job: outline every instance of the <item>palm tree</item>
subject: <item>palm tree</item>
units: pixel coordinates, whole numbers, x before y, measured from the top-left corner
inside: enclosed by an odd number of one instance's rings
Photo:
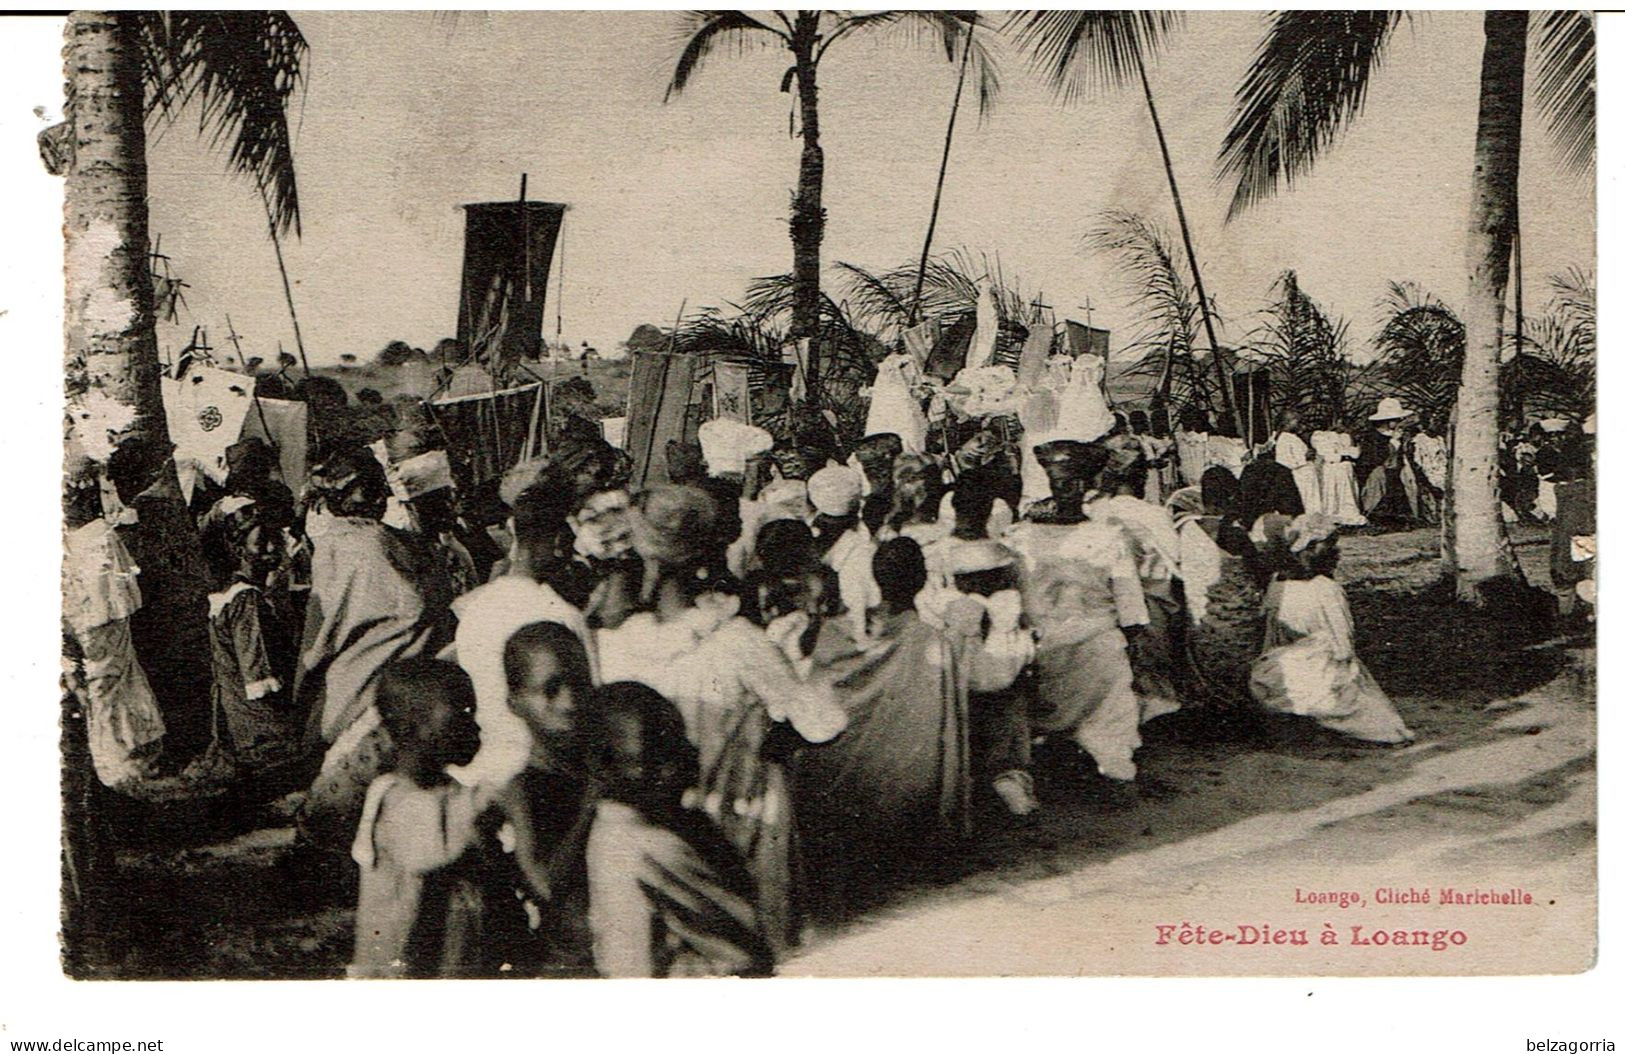
[[[1065,102],[1077,101],[1093,91],[1118,88],[1134,80],[1140,85],[1160,150],[1205,333],[1219,377],[1218,390],[1223,411],[1234,421],[1239,435],[1247,435],[1232,392],[1232,369],[1218,340],[1210,299],[1206,294],[1170,153],[1147,73],[1146,62],[1160,51],[1168,34],[1184,22],[1181,11],[1014,11],[1006,27],[1017,29],[1017,42],[1031,53],[1032,60]]]
[[[1214,404],[1206,370],[1196,357],[1199,309],[1190,278],[1181,266],[1176,250],[1160,226],[1136,213],[1109,209],[1085,238],[1089,247],[1115,255],[1121,267],[1137,314],[1138,332],[1127,350],[1142,347],[1148,350],[1126,371],[1125,376],[1157,376],[1156,391],[1163,406],[1195,407],[1210,415]],[[1218,314],[1207,305],[1207,316]]]
[[[783,47],[793,59],[780,84],[781,93],[796,89],[802,144],[797,188],[792,198],[789,226],[793,252],[794,306],[789,337],[808,339],[809,398],[815,398],[819,379],[821,246],[826,219],[823,207],[824,155],[820,139],[818,68],[831,46],[845,37],[889,30],[904,43],[940,45],[950,62],[963,60],[976,70],[979,106],[985,114],[998,91],[997,69],[984,45],[972,38],[972,27],[981,23],[974,11],[889,10],[864,13],[804,10],[768,12],[761,18],[739,11],[688,11],[681,16],[681,46],[665,96],[667,102],[686,88],[719,44],[733,44],[738,51],[754,47]]]
[[[67,390],[70,396],[93,390],[134,412],[127,434],[166,440],[167,431],[161,399],[147,217],[146,120],[163,127],[194,103],[202,131],[213,145],[228,143],[231,169],[252,179],[264,201],[273,230],[299,233],[299,210],[286,108],[301,82],[300,65],[307,47],[292,18],[277,12],[72,12],[65,27],[66,121],[42,137],[42,150],[56,173],[65,175],[65,309]]]
[[[1457,392],[1453,472],[1455,512],[1453,532],[1457,597],[1481,604],[1484,582],[1515,573],[1509,545],[1500,526],[1498,471],[1498,383],[1511,245],[1516,230],[1526,57],[1533,37],[1536,62],[1535,95],[1565,162],[1589,173],[1595,160],[1595,34],[1590,13],[1569,11],[1538,13],[1532,28],[1528,11],[1486,11],[1484,36],[1476,141],[1470,189],[1463,366]],[[1367,87],[1403,12],[1286,12],[1273,13],[1264,41],[1238,93],[1236,114],[1221,151],[1221,173],[1236,180],[1231,216],[1304,173],[1363,107]]]
[[[1466,336],[1461,320],[1449,307],[1411,282],[1393,282],[1378,308],[1383,322],[1374,342],[1378,355],[1374,364],[1376,377],[1386,394],[1395,394],[1424,418],[1446,418],[1459,388]]]
[[[1275,408],[1296,410],[1305,429],[1342,428],[1350,416],[1365,370],[1356,367],[1346,353],[1348,325],[1345,319],[1329,319],[1323,308],[1302,290],[1295,272],[1288,269],[1278,278],[1271,291],[1274,297],[1264,310],[1262,322],[1250,346],[1268,362],[1271,400]]]

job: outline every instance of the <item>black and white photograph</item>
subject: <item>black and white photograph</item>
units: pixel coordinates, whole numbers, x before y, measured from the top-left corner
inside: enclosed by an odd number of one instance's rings
[[[382,979],[1505,976],[1583,974],[1597,962],[1598,18],[1588,11],[796,11],[75,11],[0,22],[60,42],[61,96],[5,100],[36,179],[61,198],[61,238],[27,265],[61,275],[62,374],[43,345],[45,401],[62,386],[59,512],[41,499],[18,514],[61,526],[61,595],[59,703],[59,782],[27,792],[61,804],[57,971],[76,982]],[[42,687],[12,706],[51,709]]]

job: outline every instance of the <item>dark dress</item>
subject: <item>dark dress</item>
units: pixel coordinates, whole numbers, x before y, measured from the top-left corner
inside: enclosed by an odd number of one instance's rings
[[[1211,704],[1228,707],[1246,706],[1250,701],[1249,682],[1251,665],[1261,652],[1264,629],[1263,596],[1261,585],[1261,562],[1249,537],[1237,526],[1219,517],[1203,516],[1194,522],[1222,552],[1219,577],[1206,589],[1206,603],[1200,619],[1193,618],[1187,634],[1194,678],[1203,697]]]
[[[254,766],[293,757],[300,750],[301,724],[289,710],[295,649],[285,620],[260,587],[239,581],[225,591],[212,595],[209,631],[214,678],[213,715],[215,740],[240,764]]]
[[[210,578],[192,518],[169,474],[133,500],[138,522],[118,527],[118,534],[138,567],[142,606],[130,619],[130,629],[137,656],[153,687],[164,722],[166,752],[181,761],[201,753],[211,743],[212,669],[210,660],[208,595]]]

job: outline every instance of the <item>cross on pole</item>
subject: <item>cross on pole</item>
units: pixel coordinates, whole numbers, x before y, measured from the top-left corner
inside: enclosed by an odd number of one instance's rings
[[[1086,323],[1092,331],[1093,328],[1092,318],[1093,306],[1092,301],[1087,295],[1084,304],[1080,306],[1086,315]]]

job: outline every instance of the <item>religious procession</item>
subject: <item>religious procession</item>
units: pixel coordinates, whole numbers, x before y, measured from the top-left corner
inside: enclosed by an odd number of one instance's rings
[[[939,253],[885,273],[847,268],[848,296],[818,299],[817,236],[791,217],[797,270],[736,315],[708,308],[639,329],[614,364],[546,339],[565,290],[562,230],[591,204],[536,201],[526,175],[515,199],[464,204],[456,334],[428,353],[392,343],[373,365],[311,366],[304,346],[269,360],[194,323],[184,348],[158,352],[145,393],[128,400],[102,368],[93,305],[69,267],[70,341],[89,339],[69,388],[63,534],[65,961],[76,976],[573,977],[769,976],[905,902],[1028,862],[1128,853],[1141,831],[1161,842],[1271,808],[1309,807],[1342,772],[1381,781],[1427,750],[1482,736],[1497,689],[1534,691],[1590,650],[1596,587],[1594,344],[1579,276],[1540,320],[1503,301],[1513,241],[1501,238],[1494,336],[1414,290],[1395,288],[1369,354],[1354,355],[1341,324],[1286,271],[1271,289],[1263,333],[1220,340],[1196,259],[1141,216],[1106,214],[1087,244],[1129,284],[1148,258],[1162,258],[1174,304],[1134,294],[1119,331],[1022,291],[995,258]],[[1111,11],[1013,14],[1010,36],[1174,31],[1109,25]],[[69,45],[138,52],[143,14],[73,15]],[[997,31],[975,13],[929,13],[963,73]],[[131,273],[176,325],[179,282],[155,246]],[[696,12],[799,44],[799,25],[843,16],[792,11],[787,32],[740,12]],[[67,167],[70,222],[78,183],[100,178],[83,126]],[[249,12],[225,21],[239,32],[298,34],[288,15]],[[1487,338],[1500,389],[1470,390]],[[1301,13],[1273,46],[1305,46],[1315,19]]]

